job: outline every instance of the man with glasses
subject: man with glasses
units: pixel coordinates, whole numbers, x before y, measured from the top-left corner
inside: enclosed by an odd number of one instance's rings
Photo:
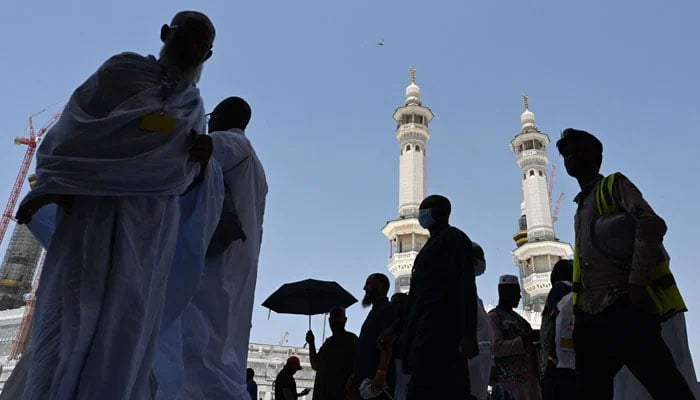
[[[217,228],[208,246],[204,271],[193,297],[171,329],[161,336],[155,373],[158,384],[157,400],[178,398],[195,399],[245,399],[247,395],[246,368],[259,254],[263,230],[262,226],[268,187],[263,166],[245,132],[251,117],[251,108],[245,100],[239,97],[229,97],[218,104],[208,118],[208,125],[213,144],[213,168],[219,168],[223,175],[225,198]],[[182,371],[168,376],[162,371],[173,366],[168,360],[175,360],[181,350]],[[186,296],[169,288],[166,304]],[[188,268],[181,260],[177,260],[173,270]],[[181,378],[165,381],[160,379],[180,374]]]

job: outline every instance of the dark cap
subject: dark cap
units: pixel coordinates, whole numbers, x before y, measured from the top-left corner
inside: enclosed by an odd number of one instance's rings
[[[286,363],[287,366],[294,368],[297,370],[301,370],[302,369],[300,360],[299,358],[295,356],[290,356],[292,357],[289,357]]]

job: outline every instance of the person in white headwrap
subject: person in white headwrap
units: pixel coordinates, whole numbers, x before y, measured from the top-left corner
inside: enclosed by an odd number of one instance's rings
[[[203,102],[196,86],[203,64],[211,55],[215,32],[211,22],[202,12],[179,12],[169,25],[163,25],[160,34],[164,44],[159,58],[124,52],[110,58],[73,93],[58,122],[47,134],[37,152],[37,183],[20,205],[17,215],[18,223],[30,223],[34,214],[47,205],[57,204],[61,210],[55,213],[51,235],[36,234],[49,244],[37,296],[25,381],[22,395],[14,397],[25,400],[41,399],[64,400],[101,398],[107,400],[141,399],[148,392],[156,340],[162,316],[167,279],[176,251],[183,216],[188,212],[180,208],[180,197],[192,188],[213,184],[208,166],[213,141],[206,135]],[[213,234],[218,216],[216,211],[192,214],[202,263],[208,227]],[[195,209],[220,210],[224,197],[214,190]]]
[[[469,359],[468,365],[471,393],[477,400],[486,400],[490,376],[493,365],[492,342],[491,344],[488,318],[481,298],[477,298],[477,339],[479,343],[479,354],[475,358]],[[484,252],[480,245],[472,241],[472,249],[474,261],[474,272],[475,276],[480,276],[485,272],[486,264]]]

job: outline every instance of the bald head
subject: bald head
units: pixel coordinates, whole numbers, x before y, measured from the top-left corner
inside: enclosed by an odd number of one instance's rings
[[[245,130],[251,118],[251,107],[245,100],[239,97],[229,97],[218,104],[212,112],[209,122],[209,132],[222,131],[234,128]]]
[[[161,40],[165,43],[161,54],[161,58],[166,58],[169,63],[183,71],[188,71],[196,68],[202,65],[212,54],[212,49],[215,36],[215,29],[211,21],[205,14],[194,11],[181,11],[175,15],[169,25],[163,25],[161,29]]]

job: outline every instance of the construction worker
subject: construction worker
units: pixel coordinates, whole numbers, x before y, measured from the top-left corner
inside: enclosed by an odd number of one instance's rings
[[[695,399],[687,384],[675,365],[673,358],[661,336],[661,319],[686,310],[682,300],[668,269],[668,257],[662,244],[667,225],[652,209],[635,186],[620,172],[604,178],[599,172],[602,161],[603,146],[599,140],[588,132],[566,128],[556,146],[564,159],[567,173],[578,181],[581,191],[574,199],[578,206],[575,218],[575,247],[573,283],[573,302],[575,309],[574,339],[577,379],[576,398],[603,400],[613,399],[613,379],[623,365],[628,367],[655,399]],[[599,224],[605,223],[605,216],[615,224],[599,229]],[[609,232],[618,228],[623,231],[613,234]],[[621,254],[629,247],[629,255]]]

